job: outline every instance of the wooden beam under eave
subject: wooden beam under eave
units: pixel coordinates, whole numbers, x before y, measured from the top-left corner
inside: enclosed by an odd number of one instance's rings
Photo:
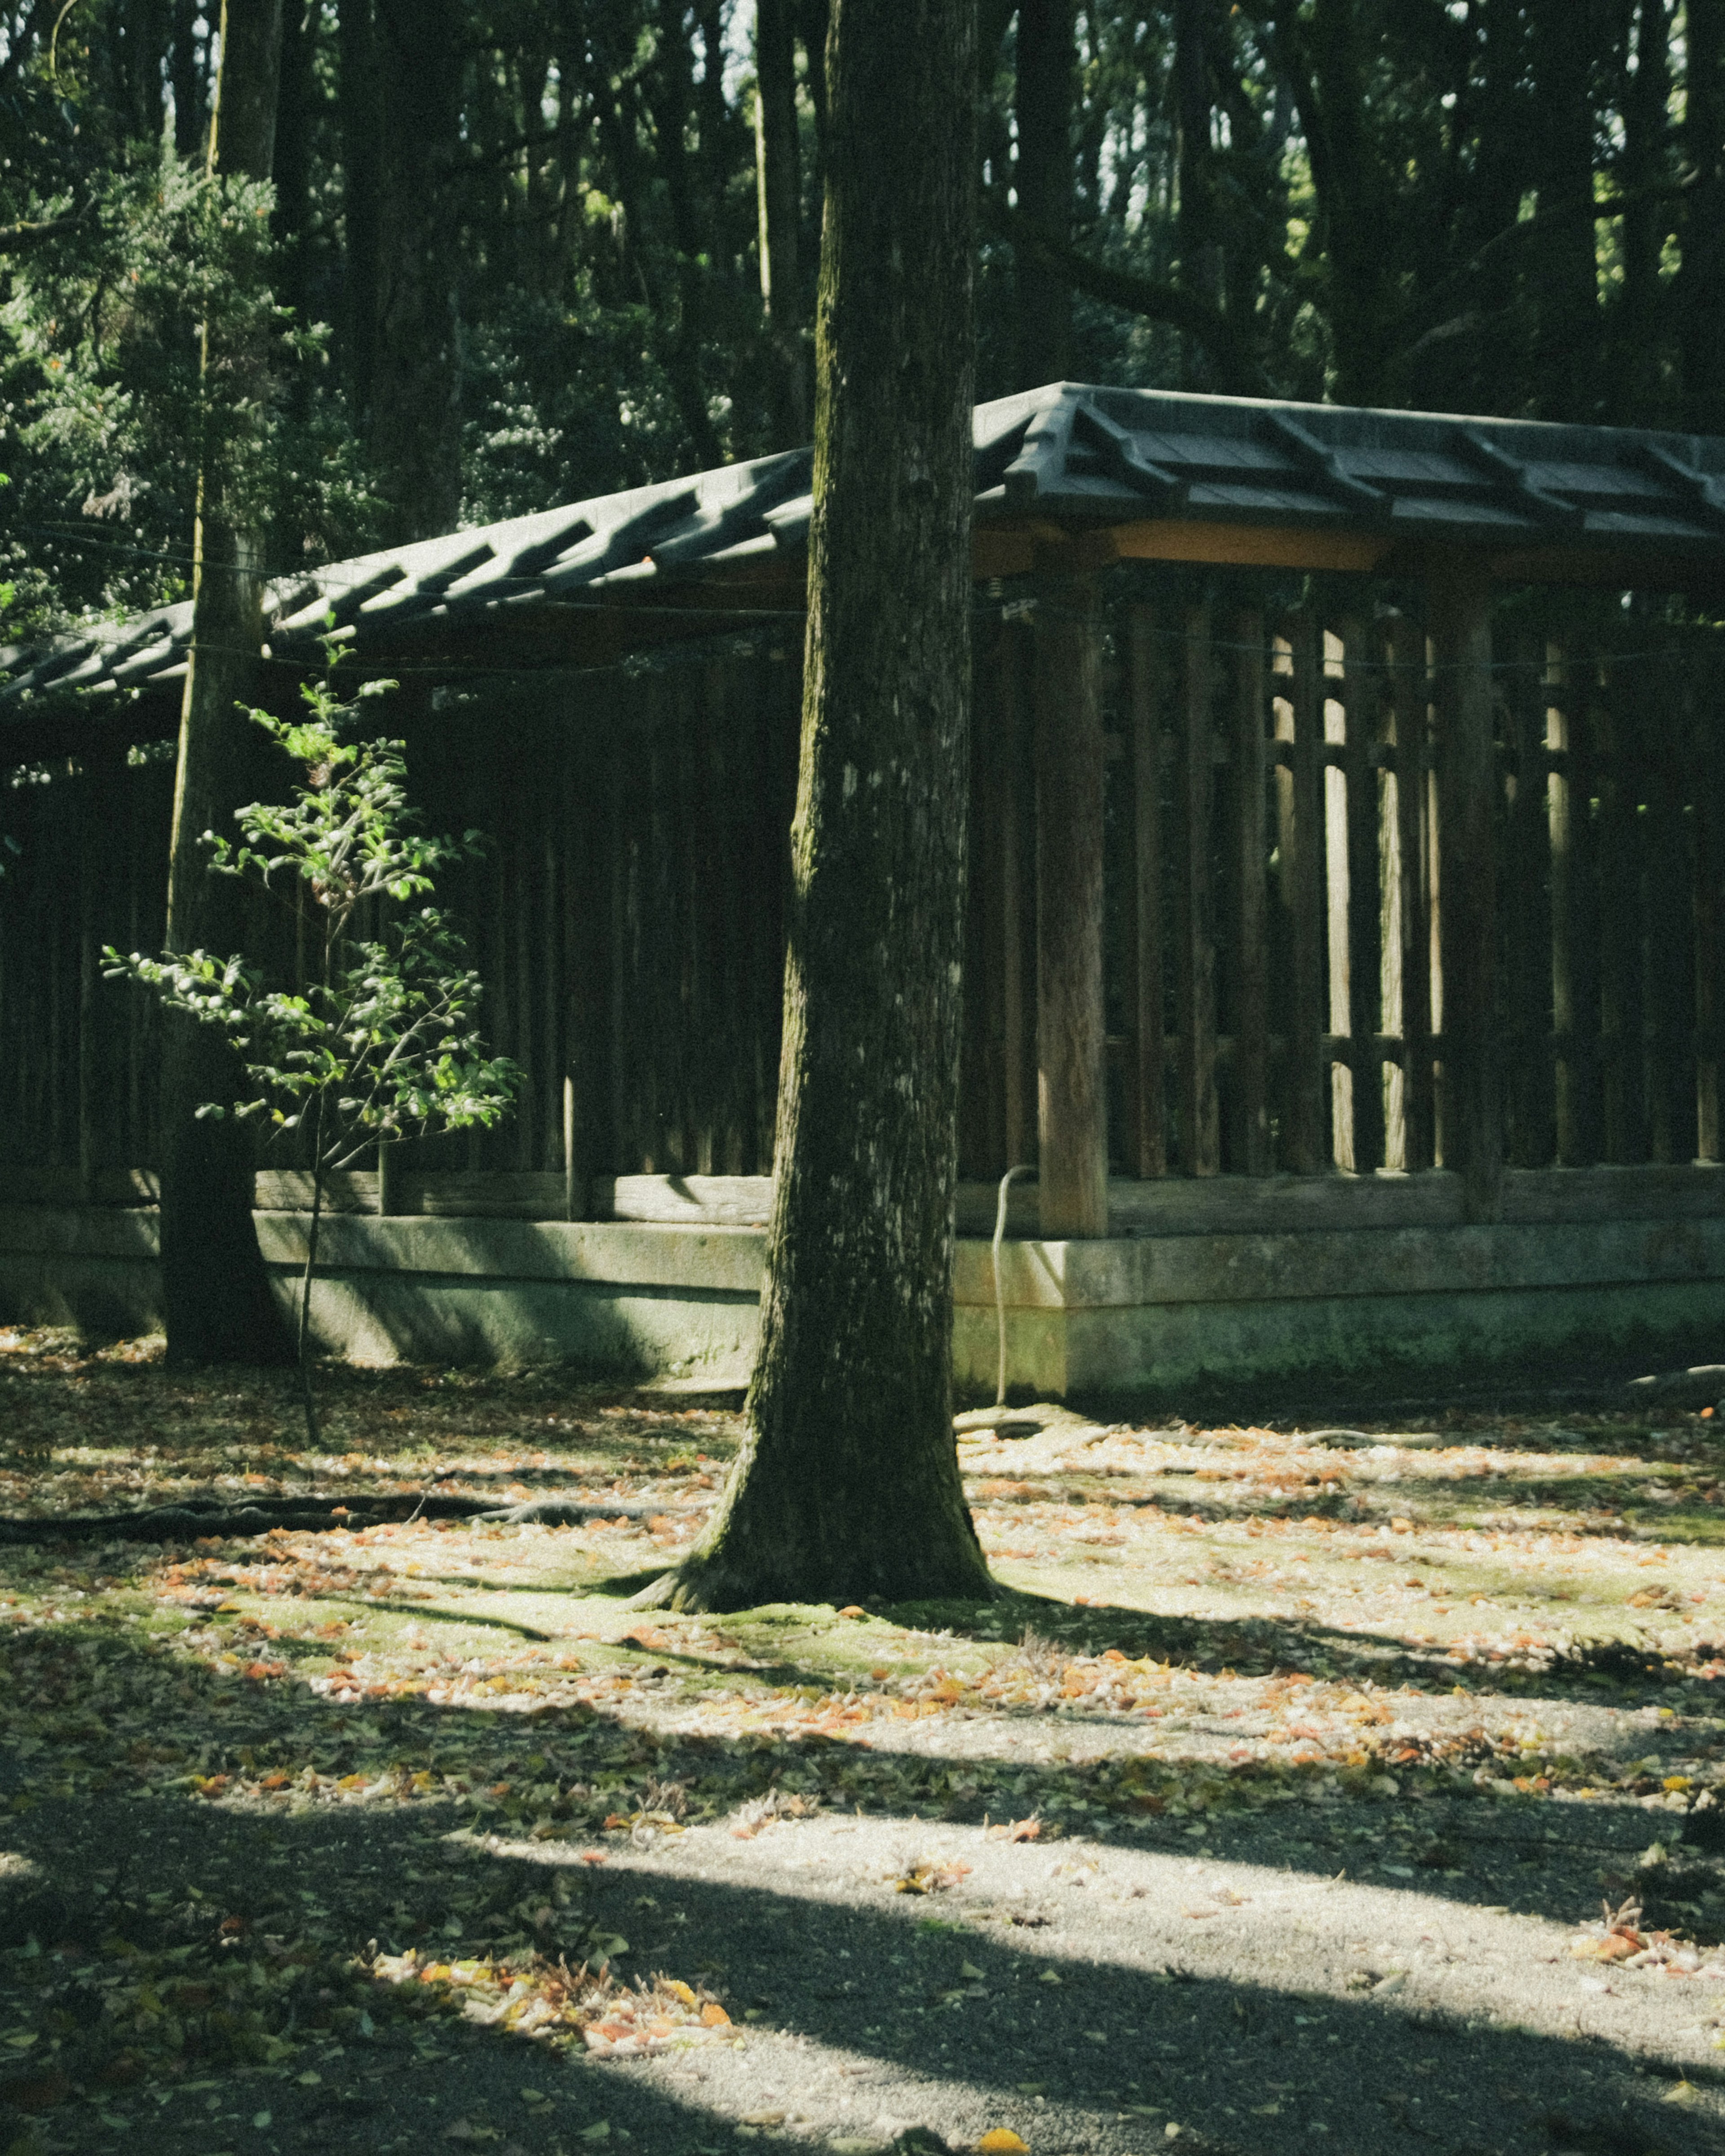
[[[1397,542],[1388,534],[1341,531],[1318,531],[1174,520],[1155,520],[1108,527],[1108,535],[1117,558],[1369,573],[1379,566]]]

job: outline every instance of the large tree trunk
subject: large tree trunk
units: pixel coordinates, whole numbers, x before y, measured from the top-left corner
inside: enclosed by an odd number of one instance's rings
[[[460,379],[453,172],[459,146],[463,23],[454,0],[374,0],[382,123],[382,181],[369,436],[388,538],[398,545],[451,531],[458,522],[461,490],[459,399]]]
[[[200,477],[192,651],[182,706],[171,843],[167,940],[171,950],[230,952],[244,942],[244,897],[238,880],[209,875],[203,834],[229,830],[235,810],[256,795],[257,733],[235,707],[251,694],[262,637],[263,578],[258,536],[238,527],[228,509],[233,449],[222,427],[211,424]],[[271,1299],[252,1219],[254,1152],[250,1127],[198,1115],[205,1103],[232,1103],[243,1078],[233,1053],[213,1029],[169,1014],[163,1033],[161,1259],[169,1356],[178,1363],[286,1361],[288,1336]],[[268,179],[274,151],[282,0],[223,0],[219,67],[208,156],[212,174]],[[221,382],[223,396],[256,394],[267,351],[214,351],[206,333],[203,379]]]
[[[1070,244],[1073,192],[1072,121],[1075,46],[1073,0],[1019,0],[1014,105],[1018,136],[1016,172],[1018,208],[1025,221],[1060,245]],[[1045,260],[1020,249],[1015,269],[1019,321],[1019,387],[1029,389],[1065,379],[1070,369],[1070,287]]]
[[[738,1608],[763,1602],[988,1596],[992,1586],[963,1496],[951,1416],[952,1260],[968,757],[974,0],[837,0],[828,53],[829,126],[817,341],[815,502],[773,1214],[759,1352],[744,1447],[710,1529],[655,1596],[684,1608]]]

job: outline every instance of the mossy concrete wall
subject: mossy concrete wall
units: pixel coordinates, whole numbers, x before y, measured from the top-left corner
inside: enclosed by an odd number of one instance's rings
[[[1267,1185],[1255,1211],[1230,1188],[1219,1202],[1224,1229],[1201,1233],[1200,1194],[1189,1184],[1165,1201],[1184,1210],[1147,1233],[1065,1243],[1018,1234],[1002,1250],[1009,1385],[1046,1396],[1164,1394],[1193,1385],[1475,1372],[1527,1358],[1638,1357],[1725,1348],[1725,1175],[1555,1171],[1522,1178],[1502,1224],[1469,1227],[1450,1217],[1397,1225],[1379,1188],[1306,1183],[1286,1208]],[[572,1362],[598,1371],[742,1383],[752,1362],[766,1241],[760,1228],[346,1214],[325,1220],[311,1312],[320,1346],[362,1361]],[[160,1325],[153,1210],[23,1205],[0,1209],[0,1322],[73,1322],[100,1333],[136,1333]],[[993,1393],[999,1353],[989,1243],[964,1236],[956,1246],[954,1374],[965,1391]],[[259,1212],[259,1241],[285,1306],[294,1294],[308,1225],[303,1213]],[[1409,1201],[1442,1215],[1449,1194],[1435,1188]]]

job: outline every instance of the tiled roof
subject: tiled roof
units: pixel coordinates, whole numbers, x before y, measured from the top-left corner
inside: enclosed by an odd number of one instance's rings
[[[1604,550],[1621,559],[1725,557],[1725,439],[1059,384],[977,408],[975,417],[977,514],[980,523],[1179,521],[1360,532],[1486,547]],[[726,569],[802,549],[811,516],[811,452],[803,449],[357,558],[270,585],[265,612],[272,655],[311,660],[329,616],[360,650],[388,651],[450,626],[476,627],[521,608]],[[190,603],[125,624],[64,638],[47,649],[0,653],[0,714],[18,711],[42,694],[162,686],[184,675]]]

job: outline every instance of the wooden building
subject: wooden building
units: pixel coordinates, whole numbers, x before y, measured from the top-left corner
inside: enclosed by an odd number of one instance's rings
[[[1718,1349],[1725,1260],[1719,1096],[1725,883],[1725,440],[1058,385],[977,411],[976,680],[956,1358],[963,1382],[993,1383],[994,1185],[1020,1163],[1002,1266],[1012,1380],[1044,1393],[1175,1392],[1204,1380]],[[402,684],[386,706],[428,828],[483,828],[496,843],[451,896],[472,927],[492,1041],[528,1072],[519,1115],[501,1131],[408,1147],[341,1188],[315,1307],[329,1344],[362,1355],[552,1357],[734,1380],[751,1356],[771,1163],[788,822],[794,784],[810,461],[798,453],[470,531],[286,581],[271,591],[267,701],[290,698],[331,612],[360,668]],[[0,662],[6,870],[0,887],[0,1312],[140,1330],[154,1317],[155,1034],[148,1003],[99,974],[102,945],[152,949],[161,936],[173,742],[190,619],[187,607]],[[263,1156],[259,1231],[285,1277],[303,1246],[304,1177]]]

